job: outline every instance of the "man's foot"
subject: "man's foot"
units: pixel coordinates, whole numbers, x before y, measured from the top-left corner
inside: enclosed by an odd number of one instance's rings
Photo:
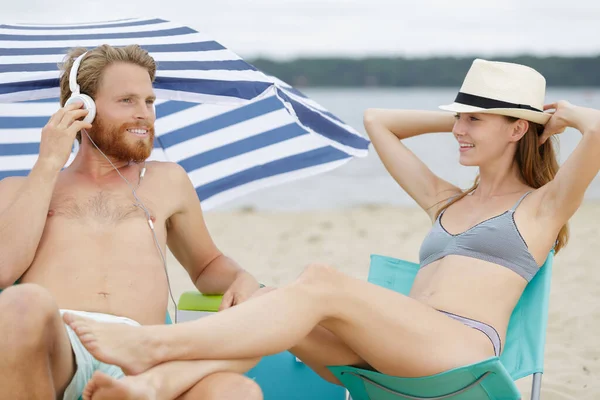
[[[78,336],[85,348],[98,360],[108,364],[120,366],[126,375],[137,375],[152,367],[157,363],[152,356],[153,352],[156,348],[153,344],[151,338],[139,327],[116,323],[105,323],[97,322],[91,319],[68,313],[63,314],[64,320]]]
[[[153,387],[140,376],[127,376],[118,380],[101,372],[96,372],[86,386],[82,395],[83,400],[157,400],[157,392]]]

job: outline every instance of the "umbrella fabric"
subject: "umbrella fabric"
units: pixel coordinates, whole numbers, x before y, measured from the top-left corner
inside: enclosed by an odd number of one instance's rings
[[[117,46],[136,43],[148,50],[158,63],[155,91],[158,97],[155,147],[150,159],[176,161],[187,171],[206,209],[257,189],[324,172],[340,166],[354,157],[365,157],[368,153],[369,141],[318,104],[287,84],[258,70],[212,39],[189,28],[160,19],[135,20],[64,26],[16,25],[0,25],[0,177],[27,175],[37,159],[41,129],[58,107],[58,65],[70,47],[81,46],[90,48],[105,43]]]

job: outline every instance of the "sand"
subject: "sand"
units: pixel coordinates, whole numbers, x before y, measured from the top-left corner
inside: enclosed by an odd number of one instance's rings
[[[369,255],[375,253],[416,261],[420,244],[430,226],[428,218],[421,210],[413,208],[367,206],[336,211],[312,211],[292,213],[273,213],[249,210],[204,213],[210,233],[221,250],[266,284],[279,286],[293,281],[308,263],[318,261],[329,263],[348,274],[361,279],[367,279]],[[596,335],[600,330],[600,265],[596,251],[600,248],[600,202],[586,201],[571,220],[571,237],[569,245],[557,255],[554,265],[542,395],[543,400],[574,399],[600,399],[600,347],[596,341]],[[195,289],[186,273],[173,257],[169,255],[169,269],[175,300],[183,291]],[[517,383],[525,398],[529,398],[531,379],[526,377]]]

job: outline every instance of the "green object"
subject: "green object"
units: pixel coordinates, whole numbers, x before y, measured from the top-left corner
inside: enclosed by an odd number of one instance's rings
[[[187,291],[182,294],[177,305],[177,310],[194,311],[217,312],[222,301],[223,295],[206,295],[196,291]],[[266,287],[264,284],[260,284],[260,288]]]
[[[430,399],[479,400],[483,399],[500,400],[520,399],[520,394],[513,380],[534,374],[532,399],[539,399],[543,367],[551,276],[554,253],[552,250],[540,270],[527,286],[510,318],[504,350],[500,357],[492,357],[481,362],[446,371],[437,375],[415,378],[406,378],[390,376],[367,370],[346,366],[328,367],[332,372],[344,385],[349,391],[353,400]],[[379,255],[372,255],[368,281],[407,295],[419,268],[418,264]]]
[[[222,301],[222,295],[205,295],[199,292],[195,291],[189,291],[185,292],[181,295],[177,306],[178,310],[197,311],[217,312]]]

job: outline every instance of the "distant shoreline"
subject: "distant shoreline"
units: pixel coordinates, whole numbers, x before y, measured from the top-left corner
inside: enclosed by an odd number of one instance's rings
[[[276,60],[264,58],[247,59],[247,61],[265,73],[272,75],[296,87],[454,87],[459,87],[472,62],[477,56],[468,57],[434,57],[428,58],[382,57],[348,58],[339,57],[326,58],[320,57],[308,58],[304,57],[291,60]],[[490,60],[512,62],[527,65],[537,70],[545,76],[548,87],[600,87],[600,55],[596,56],[580,57],[549,56],[481,57]]]

